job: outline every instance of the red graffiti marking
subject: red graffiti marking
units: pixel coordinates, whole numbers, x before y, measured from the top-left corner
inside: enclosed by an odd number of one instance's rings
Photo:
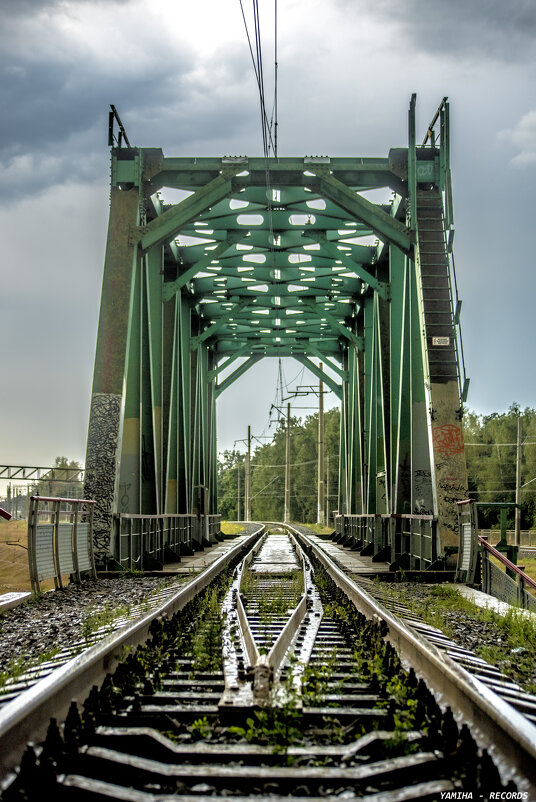
[[[433,443],[436,452],[447,455],[452,455],[462,453],[464,449],[463,435],[460,427],[452,424],[447,424],[440,426],[433,427]]]

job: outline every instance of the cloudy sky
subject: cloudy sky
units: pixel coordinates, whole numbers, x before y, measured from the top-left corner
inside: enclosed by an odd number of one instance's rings
[[[165,155],[190,156],[262,153],[256,85],[238,0],[3,0],[0,24],[0,135],[1,329],[0,464],[48,465],[60,453],[83,464],[108,210],[109,153],[107,147],[107,117],[110,102],[117,106],[133,145],[163,148]],[[279,155],[386,156],[390,147],[407,145],[407,109],[412,92],[418,93],[417,129],[421,138],[443,95],[451,102],[456,269],[463,308],[464,355],[471,380],[469,407],[483,413],[506,410],[512,402],[536,407],[536,372],[533,367],[535,300],[533,225],[536,167],[536,2],[526,0],[278,0]],[[248,422],[257,435],[265,430],[276,389],[277,361],[266,360],[224,394],[220,402],[219,446],[226,449],[245,436]],[[262,28],[267,95],[272,96],[274,0],[262,0]],[[312,376],[302,376],[297,362],[283,366],[288,383],[312,384]],[[243,0],[246,16],[251,23],[251,0]]]

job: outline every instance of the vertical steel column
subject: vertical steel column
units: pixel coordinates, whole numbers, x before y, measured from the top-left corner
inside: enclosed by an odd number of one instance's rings
[[[411,513],[411,424],[410,365],[410,332],[409,317],[410,313],[409,298],[410,291],[409,282],[410,262],[398,248],[390,247],[390,281],[391,291],[390,314],[390,348],[391,462],[391,488],[390,513]]]

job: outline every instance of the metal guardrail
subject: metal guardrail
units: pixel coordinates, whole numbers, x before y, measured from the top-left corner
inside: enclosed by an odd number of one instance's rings
[[[527,530],[520,530],[520,538],[519,547],[536,547],[536,530],[525,529]],[[500,529],[485,529],[479,528],[480,536],[487,536],[490,543],[494,539],[497,543],[501,539],[502,534]],[[516,545],[515,536],[515,530],[506,530],[506,540],[508,545]]]
[[[458,556],[456,574],[456,581],[465,583],[472,586],[475,582],[479,559],[478,538],[477,509],[474,500],[464,500],[457,503],[458,515],[458,527],[459,537]]]
[[[206,538],[208,539],[209,543],[213,543],[221,539],[221,524],[222,516],[217,514],[205,516],[206,534]]]
[[[523,571],[523,566],[518,566],[513,563],[499,551],[487,542],[486,538],[479,536],[478,541],[481,548],[482,591],[490,595],[514,605],[536,612],[536,597],[526,590],[526,585],[536,591],[536,582]],[[505,572],[490,561],[489,557],[493,557],[505,567]]]
[[[194,553],[194,531],[197,521],[196,515],[155,515],[121,514],[117,516],[116,559],[125,570],[142,570],[161,569],[165,562],[179,561],[182,555]]]
[[[157,515],[119,514],[116,518],[115,558],[125,570],[161,570],[165,563],[180,561],[182,555],[193,554],[195,550],[214,543],[221,538],[221,515],[198,516],[191,514],[167,514]]]
[[[373,560],[389,562],[391,569],[425,570],[434,566],[438,559],[437,521],[433,516],[404,514],[344,515],[334,514],[336,538],[350,547],[360,551],[364,556],[371,556]]]
[[[63,587],[62,576],[69,575],[72,581],[80,582],[82,573],[88,573],[92,576],[96,576],[93,548],[93,509],[95,502],[91,500],[54,497],[31,496],[28,519],[28,553],[30,578],[32,591],[40,593],[40,581],[53,578],[56,589]]]

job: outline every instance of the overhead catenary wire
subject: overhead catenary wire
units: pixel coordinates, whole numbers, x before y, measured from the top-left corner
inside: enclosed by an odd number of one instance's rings
[[[260,42],[260,24],[258,12],[258,0],[253,0],[255,37],[255,53],[254,53],[247,21],[243,5],[243,1],[239,0],[241,11],[256,80],[259,95],[263,141],[263,148],[266,156],[268,155],[267,146],[271,145],[275,156],[275,146],[272,137],[271,128],[268,122],[264,99],[264,80],[262,66],[262,48]]]

